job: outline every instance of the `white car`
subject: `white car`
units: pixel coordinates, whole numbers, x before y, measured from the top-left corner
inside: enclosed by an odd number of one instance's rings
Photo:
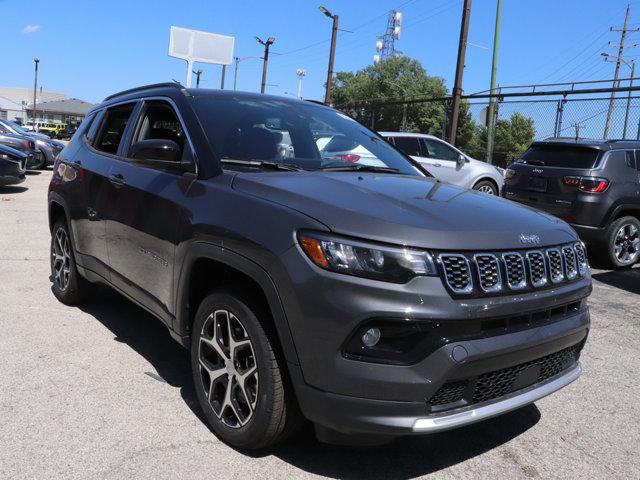
[[[476,160],[466,155],[456,148],[440,139],[430,135],[406,132],[378,132],[397,148],[417,161],[423,166],[435,177],[443,181],[492,195],[499,195],[504,183],[504,170],[482,161]]]
[[[387,165],[380,160],[366,148],[355,141],[347,138],[343,135],[324,135],[316,138],[316,144],[323,160],[331,162],[332,161],[339,163],[355,163],[372,166],[384,167]]]

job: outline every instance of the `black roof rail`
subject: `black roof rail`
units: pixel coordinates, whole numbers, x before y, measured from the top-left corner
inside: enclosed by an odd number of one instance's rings
[[[165,83],[160,83],[141,86],[122,91],[108,96],[103,101],[107,101],[120,96],[146,90],[160,88],[172,88],[181,89],[185,88],[179,83],[177,82],[163,82]]]
[[[327,106],[324,102],[324,101],[312,99],[303,99],[308,102],[325,106]]]

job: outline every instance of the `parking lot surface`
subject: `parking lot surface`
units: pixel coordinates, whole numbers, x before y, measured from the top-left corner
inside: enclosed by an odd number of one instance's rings
[[[49,234],[46,209],[46,192],[51,171],[30,174],[23,185],[0,190],[0,478],[107,478],[191,478],[415,478],[431,475],[438,478],[640,478],[640,377],[637,366],[640,355],[640,268],[625,272],[593,271],[594,291],[590,299],[593,327],[582,357],[584,375],[568,388],[519,411],[458,430],[429,436],[401,439],[389,446],[373,448],[347,448],[317,444],[310,427],[284,446],[256,455],[248,455],[222,444],[203,423],[190,377],[187,352],[177,345],[157,320],[116,294],[103,289],[80,309],[59,304],[51,292],[49,280]]]

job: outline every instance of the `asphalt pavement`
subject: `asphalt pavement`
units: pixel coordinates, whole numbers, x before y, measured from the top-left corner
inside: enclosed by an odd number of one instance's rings
[[[567,388],[518,411],[464,429],[427,436],[401,439],[389,446],[372,448],[346,448],[318,444],[309,427],[287,444],[258,455],[249,455],[224,445],[204,424],[190,377],[187,352],[177,345],[157,320],[113,292],[101,289],[94,299],[78,309],[57,302],[50,290],[48,253],[50,240],[46,209],[46,193],[51,171],[31,173],[21,186],[0,188],[0,479],[114,479],[137,478],[161,479],[294,478],[417,478],[431,475],[436,478],[600,478],[640,479],[640,378],[637,361],[640,356],[640,268],[625,272],[593,271],[594,290],[590,300],[593,326],[582,356],[583,376]]]

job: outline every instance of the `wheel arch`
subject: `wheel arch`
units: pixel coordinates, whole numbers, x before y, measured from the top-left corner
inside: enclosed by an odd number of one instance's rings
[[[270,316],[266,321],[265,329],[272,331],[287,362],[299,365],[298,358],[283,306],[275,284],[267,272],[258,264],[239,254],[212,244],[197,242],[190,246],[183,263],[178,282],[176,301],[176,314],[173,325],[174,337],[185,347],[190,346],[191,329],[198,306],[202,299],[215,288],[223,286],[241,286],[243,297],[249,297],[253,304],[266,309]]]
[[[68,219],[66,208],[64,207],[64,203],[61,199],[55,198],[50,198],[48,208],[48,213],[49,229],[51,233],[54,225],[59,218],[62,217],[66,220]]]

